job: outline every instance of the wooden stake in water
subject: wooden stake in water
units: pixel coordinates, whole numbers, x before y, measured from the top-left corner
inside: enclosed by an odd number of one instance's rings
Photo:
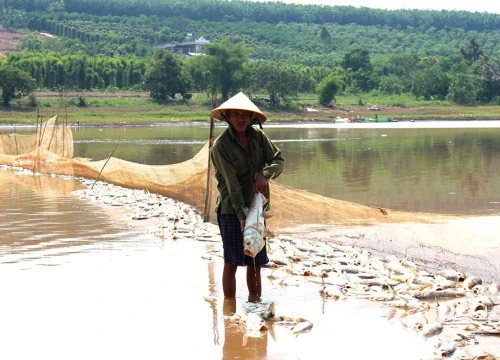
[[[117,147],[118,147],[118,142],[115,147],[106,161],[100,171],[97,177],[91,187],[91,191],[92,190],[95,184],[98,180],[100,176],[104,169],[104,168],[114,153]]]

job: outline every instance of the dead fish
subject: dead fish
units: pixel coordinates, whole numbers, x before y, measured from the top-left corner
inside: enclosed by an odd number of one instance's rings
[[[318,248],[312,245],[308,245],[308,244],[303,243],[301,244],[296,244],[296,248],[301,251],[303,252],[310,253],[314,253],[318,252]]]
[[[459,302],[455,304],[455,312],[454,310],[455,316],[457,316],[466,315],[470,310],[470,308],[468,304],[464,302]]]
[[[471,306],[474,311],[479,310],[491,310],[495,305],[494,301],[491,298],[487,296],[481,296],[477,298],[474,301],[473,305]]]
[[[442,323],[436,321],[424,325],[421,331],[420,332],[423,336],[428,337],[430,337],[438,334],[442,332],[443,328],[443,327]]]
[[[448,269],[437,272],[436,274],[441,276],[449,280],[451,280],[457,282],[463,282],[465,279],[466,278],[464,274],[458,271],[451,269]]]
[[[428,323],[427,318],[421,313],[417,313],[417,314],[406,318],[402,320],[403,325],[416,331],[418,331],[422,330],[424,326]]]
[[[465,279],[463,283],[463,287],[469,289],[473,288],[474,286],[482,284],[482,279],[477,276],[470,276]]]
[[[244,242],[244,252],[247,256],[254,257],[262,250],[265,245],[264,237],[265,235],[265,228],[263,206],[267,201],[261,193],[255,193],[250,207],[246,213],[246,217],[245,226],[243,234]]]
[[[261,317],[256,314],[252,313],[248,313],[246,318],[245,325],[246,334],[250,336],[255,335],[259,332],[262,331],[269,329]]]
[[[449,304],[437,301],[436,311],[439,318],[444,318],[452,314],[452,308]]]
[[[337,300],[345,298],[345,295],[340,286],[334,285],[330,285],[328,286],[324,286],[320,291],[321,294],[328,298],[332,298],[335,300]]]
[[[472,287],[471,292],[475,295],[481,295],[486,293],[488,289],[487,288],[485,285],[479,284]]]
[[[379,277],[371,279],[362,279],[357,276],[353,275],[347,279],[351,282],[358,284],[370,286],[379,286],[384,287],[391,286],[395,286],[399,283],[391,279],[384,277]]]
[[[289,260],[286,258],[281,257],[277,257],[271,256],[270,259],[271,262],[277,265],[281,266],[285,266],[290,264],[290,260]]]
[[[295,325],[291,330],[292,333],[296,334],[306,332],[312,329],[314,324],[308,321],[302,321]]]
[[[488,286],[488,290],[491,295],[497,295],[500,291],[500,285],[497,283],[492,283]]]
[[[455,288],[457,287],[457,282],[453,281],[441,276],[437,276],[435,280],[435,285],[434,290],[442,290],[446,289]]]
[[[275,315],[275,303],[273,300],[270,305],[268,309],[261,314],[261,318],[265,320],[268,320],[274,317]]]
[[[442,343],[439,348],[439,352],[442,358],[443,357],[447,357],[453,355],[453,354],[456,350],[456,345],[455,343],[450,341],[445,341],[447,342]]]
[[[444,290],[434,290],[421,292],[417,290],[413,290],[409,292],[411,295],[418,299],[423,299],[446,298],[453,298],[465,296],[465,292],[463,291],[452,289],[446,289]]]
[[[394,273],[398,275],[402,275],[407,274],[409,270],[405,267],[398,261],[390,261],[385,264],[386,269],[387,269]]]

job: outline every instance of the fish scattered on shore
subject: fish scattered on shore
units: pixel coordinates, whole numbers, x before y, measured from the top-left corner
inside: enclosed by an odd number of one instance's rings
[[[361,247],[338,244],[333,241],[309,241],[282,235],[267,239],[269,262],[268,279],[280,287],[300,285],[303,280],[318,285],[318,294],[326,300],[346,300],[350,297],[375,301],[386,305],[393,315],[387,317],[398,319],[410,329],[425,337],[427,341],[436,340],[435,350],[438,357],[467,357],[466,347],[477,345],[476,336],[500,337],[500,285],[496,282],[488,284],[474,274],[466,274],[456,269],[443,269],[434,273],[420,268],[409,259],[390,255],[380,259]],[[109,206],[122,206],[132,209],[132,221],[142,221],[150,219],[160,223],[159,237],[165,240],[187,238],[221,242],[217,226],[203,222],[199,213],[190,206],[143,191],[127,189],[118,190],[112,185],[98,182],[93,190],[74,192],[83,199],[102,202]],[[271,303],[268,307],[250,311],[245,315],[234,314],[232,320],[241,324],[245,331],[256,336],[272,324],[289,328],[291,333],[298,334],[310,331],[314,323],[300,317],[276,313],[275,303]],[[212,262],[215,257],[221,257],[221,250],[211,249],[205,259]],[[262,226],[255,228],[257,235],[264,237],[266,229]],[[257,214],[255,221],[263,224],[263,216]]]

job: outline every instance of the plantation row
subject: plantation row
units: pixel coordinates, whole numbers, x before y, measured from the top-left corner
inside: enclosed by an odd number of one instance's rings
[[[133,26],[121,23],[115,23],[99,22],[76,20],[70,20],[60,21],[39,16],[32,16],[28,22],[28,27],[31,29],[49,33],[56,36],[62,36],[74,39],[78,39],[84,42],[93,42],[113,38],[118,43],[124,43],[134,38],[139,38],[151,46],[157,44],[160,39],[160,35],[156,32],[151,31],[151,29],[144,26]]]
[[[56,11],[64,10],[70,12],[103,16],[109,15],[124,16],[137,16],[142,15],[163,18],[180,16],[191,19],[225,22],[240,21],[247,19],[273,24],[286,23],[320,24],[333,23],[342,25],[351,24],[358,24],[364,26],[385,26],[403,29],[410,27],[416,28],[421,27],[442,29],[449,28],[461,28],[467,31],[483,31],[498,30],[500,26],[500,18],[497,14],[475,13],[459,11],[396,10],[392,11],[344,6],[299,5],[276,2],[253,2],[241,0],[225,1],[203,0],[108,0],[104,1],[100,0],[1,0],[4,6],[23,10],[28,12],[49,10]]]
[[[91,57],[80,55],[71,55],[63,56],[51,53],[42,54],[30,52],[17,52],[8,54],[7,63],[26,72],[35,79],[38,89],[58,90],[62,88],[84,90],[116,88],[121,89],[138,89],[142,86],[146,63],[146,59],[133,59],[129,57]]]

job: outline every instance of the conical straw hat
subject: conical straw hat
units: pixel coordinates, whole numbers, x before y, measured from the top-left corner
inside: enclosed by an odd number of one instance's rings
[[[216,108],[211,111],[211,114],[215,119],[222,120],[225,118],[220,114],[226,115],[226,110],[234,109],[237,110],[244,110],[253,112],[255,117],[261,123],[265,122],[267,118],[259,109],[244,93],[240,92],[232,97]]]

